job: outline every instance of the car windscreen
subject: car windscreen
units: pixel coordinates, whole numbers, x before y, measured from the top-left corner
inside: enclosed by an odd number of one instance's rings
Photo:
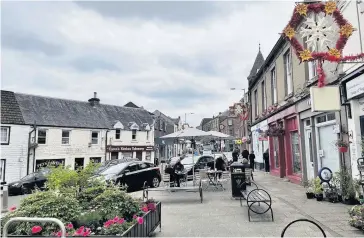
[[[199,159],[197,157],[191,158],[193,157],[188,157],[184,158],[181,162],[183,165],[187,165],[197,163],[195,162]]]
[[[102,175],[113,174],[117,174],[119,173],[129,165],[129,163],[123,163],[115,165],[114,165],[108,168],[100,173]]]

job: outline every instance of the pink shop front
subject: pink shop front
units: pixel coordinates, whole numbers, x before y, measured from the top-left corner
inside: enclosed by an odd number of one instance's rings
[[[285,177],[289,178],[290,181],[294,183],[300,184],[302,179],[302,165],[300,143],[298,116],[296,112],[295,106],[290,106],[290,107],[278,113],[267,119],[269,128],[279,128],[283,129],[282,132],[273,136],[269,136],[270,165],[271,169],[271,174],[282,178]]]

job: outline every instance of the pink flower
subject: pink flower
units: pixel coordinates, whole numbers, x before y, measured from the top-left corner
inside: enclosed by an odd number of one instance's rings
[[[76,230],[74,234],[74,236],[82,236],[84,232],[84,226],[82,226]]]
[[[14,205],[10,207],[9,210],[10,211],[12,212],[16,210],[18,208]]]
[[[34,234],[38,233],[42,231],[42,227],[40,226],[33,226],[31,230],[32,234]]]
[[[137,215],[133,215],[133,219],[136,219],[137,217]]]
[[[109,220],[104,223],[104,227],[107,228],[112,224],[111,221],[112,220]]]
[[[86,228],[86,229],[83,233],[83,237],[85,237],[90,236],[91,232],[90,228]]]
[[[126,221],[125,220],[124,218],[120,218],[118,222],[118,224],[122,224]]]
[[[62,236],[62,232],[60,231],[59,230],[56,234],[57,237],[61,237]]]
[[[155,203],[149,203],[148,205],[148,209],[152,211],[155,211],[156,210],[156,206]]]
[[[141,211],[142,210],[144,212],[148,212],[148,208],[149,207],[146,206],[142,207]]]
[[[73,225],[74,224],[70,223],[68,224],[67,224],[66,228],[69,229],[73,229]]]
[[[143,224],[144,220],[143,217],[137,217],[137,220],[138,224]]]
[[[114,221],[115,223],[119,221],[119,217],[117,216],[113,219],[113,223]]]

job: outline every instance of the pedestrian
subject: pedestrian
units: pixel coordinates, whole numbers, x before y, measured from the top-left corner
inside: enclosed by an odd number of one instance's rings
[[[244,150],[243,149],[242,154],[243,159],[248,159],[249,155],[249,151],[248,150]]]
[[[215,164],[216,164],[215,168],[217,169],[215,170],[221,171],[225,171],[226,166],[225,162],[221,156],[217,158]],[[222,172],[218,173],[219,180],[221,178],[222,174]]]
[[[155,158],[155,166],[158,166],[159,164],[158,158]]]
[[[253,171],[254,171],[255,157],[254,151],[250,151],[252,152],[249,154],[250,167],[252,170]]]
[[[182,156],[180,160],[178,160],[178,161],[174,166],[174,170],[175,182],[177,183],[177,187],[180,187],[180,182],[181,176],[184,170],[184,167],[182,163],[181,162],[182,158],[183,160]]]
[[[238,161],[239,153],[237,149],[235,149],[232,154],[233,160],[233,162],[237,162]]]
[[[264,154],[263,152],[263,158],[265,166],[265,172],[268,173],[270,172],[270,168],[269,157],[269,150],[268,148],[265,152]]]

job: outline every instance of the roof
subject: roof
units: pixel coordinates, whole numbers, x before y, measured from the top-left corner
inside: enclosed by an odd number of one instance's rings
[[[264,62],[264,58],[259,48],[259,51],[256,57],[252,68],[248,77],[248,80],[252,79],[258,72],[261,67],[263,66]]]
[[[158,110],[156,110],[152,113],[157,117],[159,117],[164,118],[162,119],[170,124],[175,125],[175,123],[173,119],[167,116]]]
[[[208,122],[212,120],[212,118],[203,118],[200,124],[202,126]]]
[[[138,125],[140,129],[144,129],[146,123],[151,126],[153,123],[153,118],[146,109],[134,108],[102,104],[101,103],[93,106],[88,102],[63,99],[24,94],[19,93],[15,93],[15,97],[18,102],[21,111],[26,125],[35,123],[40,126],[51,126],[77,128],[96,128],[100,129],[107,128],[111,129],[117,121],[120,121],[123,125],[125,129],[134,122]]]
[[[140,108],[132,102],[128,102],[128,103],[123,106],[125,107],[138,108]]]
[[[1,90],[1,123],[4,124],[25,124],[22,114],[17,101],[15,97],[14,92]]]
[[[181,120],[179,116],[178,118],[171,118],[177,126],[178,123],[179,125],[180,120]]]

